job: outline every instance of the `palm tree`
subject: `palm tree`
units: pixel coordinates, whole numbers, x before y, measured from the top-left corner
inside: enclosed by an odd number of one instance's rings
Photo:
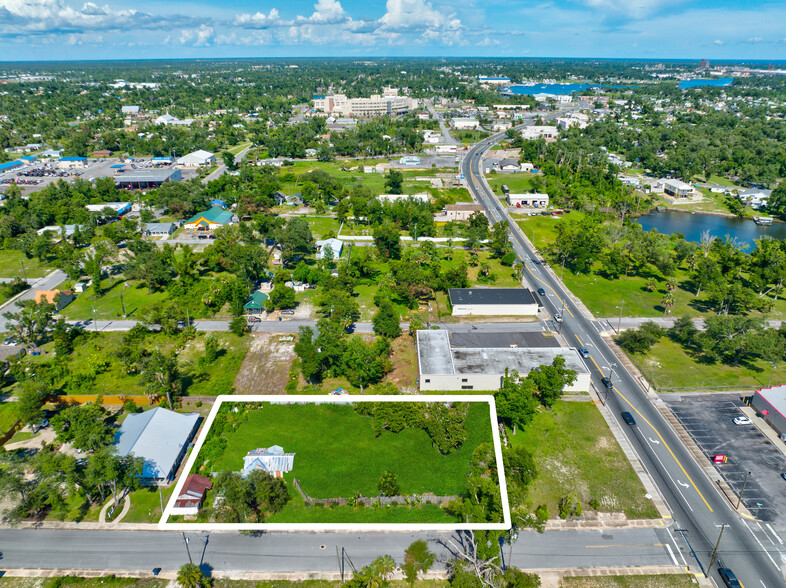
[[[661,303],[665,310],[664,314],[670,313],[675,304],[675,300],[674,296],[671,292],[667,292],[662,298]]]
[[[178,571],[177,578],[178,584],[183,588],[200,588],[203,582],[204,577],[199,567],[192,563],[182,565]]]
[[[677,284],[677,279],[673,277],[671,277],[667,279],[666,285],[668,292],[672,292],[677,289],[678,282]]]
[[[645,289],[649,292],[651,292],[655,290],[657,286],[657,281],[653,278],[648,278],[645,283]]]

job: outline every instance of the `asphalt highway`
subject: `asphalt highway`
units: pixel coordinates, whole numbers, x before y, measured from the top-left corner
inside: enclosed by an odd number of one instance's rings
[[[570,343],[588,347],[591,356],[587,363],[592,372],[593,383],[615,415],[641,460],[655,482],[671,511],[674,522],[670,529],[682,549],[689,543],[696,555],[690,563],[707,569],[715,543],[724,527],[715,565],[708,575],[722,585],[716,570],[720,566],[731,568],[747,588],[753,586],[771,588],[785,586],[786,551],[783,540],[754,520],[746,519],[734,512],[704,471],[711,470],[711,463],[700,464],[696,462],[642,388],[618,361],[600,334],[607,326],[584,316],[568,295],[566,287],[540,264],[536,253],[488,185],[482,173],[483,154],[505,135],[501,133],[484,140],[473,147],[464,158],[461,169],[475,198],[485,208],[491,223],[509,220],[512,245],[518,257],[526,266],[525,279],[531,289],[543,288],[547,294],[540,297],[541,303],[552,316],[559,311],[563,316],[562,333]],[[620,416],[621,411],[631,412],[637,423],[633,426],[625,425]],[[611,375],[613,389],[607,390],[600,378]]]

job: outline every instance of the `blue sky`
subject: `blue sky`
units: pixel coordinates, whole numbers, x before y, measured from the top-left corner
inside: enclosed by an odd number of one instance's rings
[[[336,56],[449,56],[558,57],[758,59],[786,60],[786,2],[781,0],[449,0],[307,0],[245,0],[225,2],[178,0],[120,2],[116,0],[0,0],[0,61],[9,60]]]

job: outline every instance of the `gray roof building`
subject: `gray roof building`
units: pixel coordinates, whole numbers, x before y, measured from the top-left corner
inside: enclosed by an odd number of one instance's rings
[[[537,304],[537,301],[529,289],[525,288],[450,288],[449,293],[450,301],[452,305],[476,304],[481,305],[511,305],[522,304],[526,305]]]
[[[115,436],[115,442],[118,455],[123,456],[132,455],[143,458],[144,464],[142,477],[143,483],[154,484],[165,483],[173,478],[190,442],[196,431],[199,419],[199,414],[181,414],[159,407],[142,413],[129,415],[123,423]]]

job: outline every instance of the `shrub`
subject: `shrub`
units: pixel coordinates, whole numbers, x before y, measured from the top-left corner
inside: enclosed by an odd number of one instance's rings
[[[582,508],[579,499],[574,492],[563,497],[559,502],[560,516],[561,518],[565,519],[571,516],[581,516],[582,512]]]
[[[616,336],[615,340],[619,346],[629,353],[634,354],[639,354],[648,352],[651,348],[659,339],[665,335],[666,331],[652,321],[647,321],[641,325],[638,329],[629,329]]]
[[[538,506],[535,510],[535,514],[536,518],[540,521],[547,521],[550,517],[550,513],[547,505],[543,504]]]
[[[600,501],[596,498],[595,499],[594,497],[590,499],[589,504],[590,508],[596,511],[600,510],[601,505]]]

